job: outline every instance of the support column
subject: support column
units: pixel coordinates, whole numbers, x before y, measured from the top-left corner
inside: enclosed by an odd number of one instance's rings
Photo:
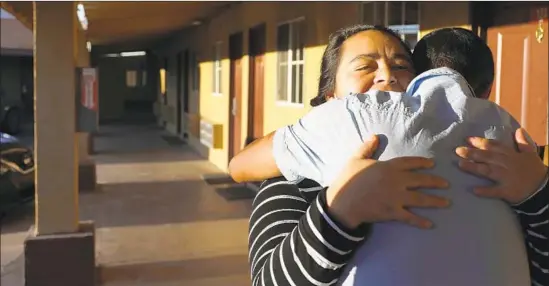
[[[78,142],[75,135],[75,68],[76,6],[75,2],[41,2],[37,1],[33,3],[34,13],[34,76],[35,124],[36,198],[35,223],[25,242],[25,285],[39,286],[56,285],[68,285],[91,286],[95,285],[95,256],[93,223],[79,223],[78,202]]]
[[[76,135],[78,142],[79,154],[78,152],[79,162],[78,172],[79,174],[78,183],[80,191],[93,191],[96,187],[96,164],[90,156],[91,152],[93,152],[93,134],[85,132],[77,132]],[[90,54],[87,49],[85,32],[81,29],[77,29],[76,46],[76,66],[81,68],[90,67]]]

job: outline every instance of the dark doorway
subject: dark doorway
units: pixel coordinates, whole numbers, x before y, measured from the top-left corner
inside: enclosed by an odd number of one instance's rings
[[[255,27],[254,27],[249,30],[249,51],[250,55],[249,66],[249,89],[248,112],[248,117],[247,132],[246,145],[252,142],[263,135],[264,94],[264,63],[266,48],[266,24],[261,24]]]
[[[229,113],[229,160],[240,151],[241,147],[241,103],[242,81],[242,67],[241,63],[243,52],[243,36],[241,32],[229,36],[230,76],[230,90]]]

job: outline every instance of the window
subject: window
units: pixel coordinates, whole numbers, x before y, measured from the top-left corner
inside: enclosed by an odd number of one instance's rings
[[[364,2],[361,6],[362,14],[361,12],[362,23],[372,25],[383,25],[399,33],[403,39],[408,43],[413,50],[418,40],[419,28],[419,2],[387,1],[384,2]]]
[[[277,100],[281,102],[303,104],[303,81],[304,59],[304,48],[305,30],[304,19],[298,19],[278,26],[277,35],[278,61],[278,85]]]
[[[129,87],[136,87],[137,85],[137,71],[133,70],[127,70],[126,73],[126,86]]]
[[[386,25],[385,20],[385,2],[364,2],[361,6],[361,18],[362,16],[361,23],[369,25]]]
[[[222,92],[221,93],[222,71],[221,52],[222,42],[218,42],[214,45],[213,52],[213,94],[216,95],[220,95]]]

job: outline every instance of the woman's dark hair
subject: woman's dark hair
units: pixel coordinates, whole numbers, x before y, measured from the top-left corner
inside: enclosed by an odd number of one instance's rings
[[[385,27],[381,26],[375,26],[359,24],[340,29],[330,35],[328,44],[322,56],[321,69],[321,74],[319,82],[318,93],[310,102],[311,106],[317,106],[327,101],[327,94],[332,93],[335,88],[337,70],[339,66],[341,45],[349,38],[361,32],[370,30],[374,30],[397,38],[411,58],[411,52],[409,47],[396,32]]]

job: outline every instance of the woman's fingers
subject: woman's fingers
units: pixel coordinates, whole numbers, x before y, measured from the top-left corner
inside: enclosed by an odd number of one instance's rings
[[[404,209],[401,209],[398,213],[396,218],[394,218],[398,221],[406,223],[410,225],[418,227],[418,228],[427,229],[431,228],[433,226],[432,222],[427,219],[424,218],[416,215],[409,211]]]
[[[379,141],[377,135],[374,135],[371,137],[366,141],[364,141],[355,154],[355,158],[358,159],[369,159],[375,152],[378,146]]]
[[[459,160],[459,166],[462,170],[475,175],[484,177],[492,180],[497,182],[503,179],[506,173],[504,168],[496,165],[492,165],[464,160]]]
[[[496,140],[483,138],[481,137],[471,137],[466,140],[471,144],[471,145],[479,149],[504,154],[508,152],[509,148],[503,145],[499,142]]]
[[[402,174],[402,178],[405,180],[404,185],[407,189],[426,188],[431,188],[444,189],[449,186],[449,182],[441,177],[430,174],[426,174],[409,172],[405,174]]]
[[[496,152],[492,151],[488,151],[479,149],[464,147],[458,147],[455,151],[457,155],[464,159],[477,162],[477,163],[481,163],[497,165],[502,167],[506,167],[505,165],[507,153]]]
[[[434,162],[432,159],[421,157],[401,157],[393,159],[392,159],[387,162],[392,165],[397,169],[401,170],[405,170],[426,169],[431,168],[434,166]]]
[[[450,201],[443,197],[425,194],[417,191],[406,191],[406,193],[404,196],[403,207],[409,207],[432,208],[444,208],[450,206]]]

